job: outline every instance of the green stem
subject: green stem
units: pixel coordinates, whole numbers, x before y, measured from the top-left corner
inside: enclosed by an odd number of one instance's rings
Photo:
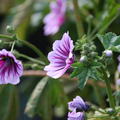
[[[27,46],[36,52],[37,55],[40,56],[40,57],[47,65],[48,61],[47,59],[43,54],[37,47],[30,43],[24,40],[17,39],[19,40],[17,41],[19,41]]]
[[[100,106],[103,107],[104,107],[104,102],[102,96],[100,95],[100,91],[98,86],[97,85],[95,80],[93,81],[94,83],[94,87],[96,95],[98,101]]]
[[[12,43],[11,51],[12,53],[15,45],[15,41]]]
[[[24,40],[16,39],[19,41],[30,48],[39,56],[40,56],[43,61],[44,61],[47,65],[48,61],[47,59],[44,55],[37,47],[30,43]],[[5,35],[0,34],[0,38],[5,39],[9,39],[13,41],[14,39],[15,41],[15,36],[11,36]]]
[[[81,37],[84,33],[83,25],[82,24],[80,16],[79,9],[78,0],[73,0],[74,10],[76,18],[77,29],[78,31],[79,38],[81,38]]]
[[[106,74],[105,76],[105,80],[107,93],[108,94],[109,102],[111,108],[115,109],[115,103],[112,93],[112,91],[109,79],[108,78]]]
[[[30,57],[24,54],[22,54],[16,51],[13,52],[17,55],[15,56],[22,57],[31,61],[38,64],[45,65],[45,63],[36,59]]]
[[[0,34],[0,38],[3,39],[8,39],[13,40],[13,38],[11,36],[5,35]]]

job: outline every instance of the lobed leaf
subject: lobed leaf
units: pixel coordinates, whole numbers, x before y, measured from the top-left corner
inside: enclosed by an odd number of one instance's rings
[[[109,49],[116,52],[120,52],[120,36],[118,36],[115,34],[111,32],[107,33],[104,35],[97,34],[99,35],[97,35],[99,39],[103,45],[105,49]]]

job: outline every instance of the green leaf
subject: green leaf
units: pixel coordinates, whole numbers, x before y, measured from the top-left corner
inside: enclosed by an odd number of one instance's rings
[[[18,115],[18,113],[19,101],[16,87],[11,85],[4,85],[4,89],[3,87],[2,90],[0,93],[0,117],[1,115],[0,119],[3,120],[16,120]]]
[[[47,85],[43,92],[39,102],[39,106],[37,112],[41,117],[42,115],[43,120],[52,120],[52,116],[53,108],[54,106],[58,106],[58,107],[62,105],[63,105],[65,109],[67,104],[67,99],[65,94],[64,91],[63,86],[59,80],[57,80],[50,78],[50,80],[49,80]]]
[[[72,79],[73,77],[77,77],[79,80],[79,88],[82,89],[83,89],[86,84],[88,79],[101,80],[102,80],[103,76],[101,71],[100,70],[103,65],[100,63],[96,61],[94,61],[89,65],[79,62],[78,63],[74,63],[73,67],[74,65],[74,70],[71,75]]]
[[[120,36],[118,36],[115,34],[111,32],[107,33],[104,35],[97,34],[99,35],[97,35],[99,39],[103,45],[105,49],[109,49],[116,52],[120,52]]]
[[[39,101],[41,94],[43,91],[48,81],[48,77],[45,77],[41,80],[40,81],[37,85],[32,93],[32,95],[30,97],[25,109],[25,113],[30,117],[33,117],[35,115],[37,108],[37,107],[39,103]]]
[[[32,117],[36,115],[40,115],[41,116],[43,120],[52,120],[53,105],[54,106],[60,106],[61,104],[65,106],[67,104],[66,100],[66,96],[65,96],[63,88],[59,80],[56,80],[52,78],[46,77],[44,77],[37,85],[34,90],[27,104],[25,109],[25,113],[30,117]]]
[[[86,68],[82,71],[81,72],[78,76],[79,80],[79,88],[82,89],[83,89],[86,84],[88,79],[89,79],[90,75],[90,73],[89,69]]]
[[[103,80],[102,77],[103,79],[102,75],[103,77],[102,72],[98,71],[100,70],[94,67],[92,67],[90,71],[90,76],[88,76],[92,79],[97,80]]]
[[[105,15],[107,12],[107,14],[103,20],[101,20],[101,25],[100,26],[99,33],[102,34],[109,26],[119,15],[119,11],[118,13],[120,6],[120,5],[116,3],[113,4],[112,2],[111,7],[110,5],[106,11],[105,10]],[[103,16],[103,11],[102,14]]]
[[[84,64],[80,62],[77,62],[71,65],[74,67],[74,70],[70,76],[72,78],[78,76],[81,70],[84,69]]]

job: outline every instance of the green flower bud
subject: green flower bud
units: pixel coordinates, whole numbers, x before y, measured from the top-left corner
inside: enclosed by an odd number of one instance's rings
[[[96,52],[91,52],[90,55],[91,57],[95,57],[99,54]]]
[[[11,34],[15,33],[15,29],[11,26],[8,25],[6,28],[6,29],[8,33],[13,33]]]
[[[87,61],[87,56],[83,56],[80,58],[80,62],[84,62]]]
[[[113,54],[111,50],[105,50],[104,53],[106,57],[111,57],[112,55]]]
[[[111,108],[110,107],[107,111],[108,114],[113,115],[115,112],[116,111]]]

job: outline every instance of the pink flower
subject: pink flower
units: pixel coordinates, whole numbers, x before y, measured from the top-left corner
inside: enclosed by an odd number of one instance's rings
[[[117,81],[116,79],[116,83],[119,87],[120,85],[120,79],[118,79]]]
[[[23,67],[21,61],[17,60],[14,55],[10,52],[5,50],[6,49],[4,49],[0,51],[0,84],[9,84],[7,83],[14,84],[18,84],[20,81],[19,77],[22,75],[23,71]]]
[[[68,120],[85,120],[85,116],[83,112],[79,112],[74,111],[70,112],[68,114]]]
[[[66,6],[66,0],[57,0],[55,4],[55,2],[53,2],[50,4],[51,12],[45,17],[43,21],[45,25],[44,28],[44,34],[47,35],[53,35],[58,32],[60,27],[64,22],[65,18]]]
[[[73,100],[74,101],[69,102],[68,105],[69,110],[73,111],[74,110],[79,109],[80,110],[87,111],[89,109],[89,105],[85,102],[83,100],[80,96],[76,96]]]
[[[50,62],[50,64],[43,69],[46,71],[47,71],[47,75],[53,78],[58,78],[62,76],[71,66],[71,65],[74,61],[74,57],[72,52],[74,47],[73,42],[68,34],[69,33],[64,33],[64,34],[61,40],[56,40],[53,44],[53,51],[48,54],[48,59]]]

